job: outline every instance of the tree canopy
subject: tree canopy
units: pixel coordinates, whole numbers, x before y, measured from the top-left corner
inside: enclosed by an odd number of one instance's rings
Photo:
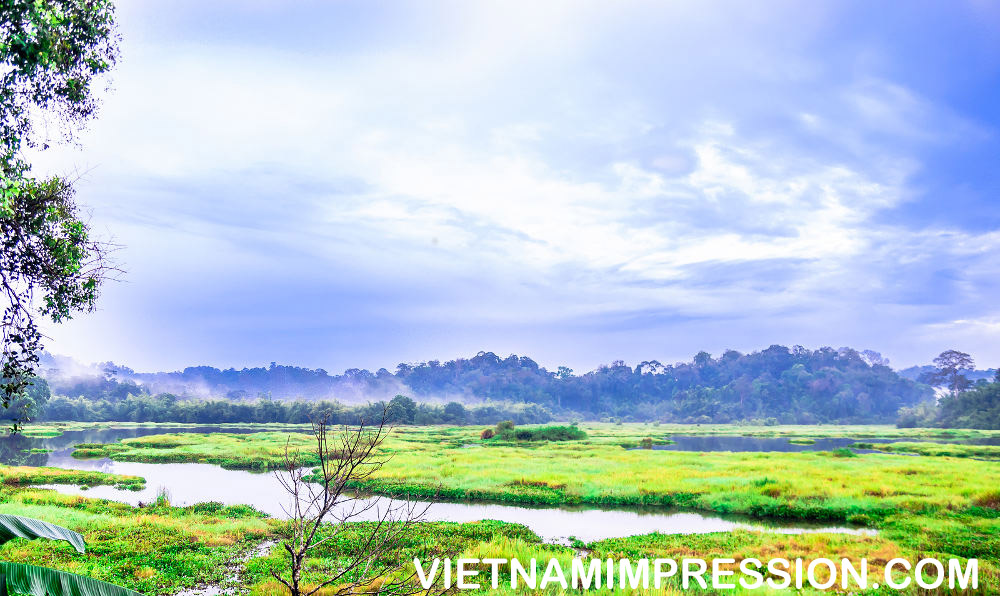
[[[32,380],[43,340],[35,316],[40,315],[58,323],[78,312],[93,309],[100,285],[109,272],[105,247],[94,240],[75,202],[71,180],[58,176],[42,179],[32,177],[25,151],[47,149],[56,130],[61,140],[69,142],[95,113],[99,102],[93,84],[112,69],[119,53],[113,6],[109,0],[1,0],[0,9],[0,163],[0,287],[4,298],[0,401],[5,409],[24,395]]]
[[[458,402],[533,405],[556,417],[675,422],[738,422],[772,418],[787,423],[843,422],[893,422],[899,409],[934,399],[929,386],[900,376],[879,355],[849,349],[773,346],[747,355],[730,350],[717,357],[702,351],[689,362],[665,364],[650,359],[631,366],[619,360],[580,375],[563,366],[552,372],[528,357],[481,352],[471,358],[399,364],[395,372],[351,369],[338,376],[326,371],[284,366],[222,370],[203,366],[170,373],[139,373],[109,364],[104,373],[90,378],[49,376],[54,395],[46,410],[46,416],[104,419],[115,416],[149,416],[153,409],[164,419],[186,412],[208,422],[208,405],[187,406],[175,398],[230,398],[225,410],[252,409],[269,420],[276,416],[270,410],[287,409],[285,416],[297,416],[289,400],[332,399],[355,403],[376,400],[390,401],[390,421],[396,425],[417,422],[458,423],[492,419],[487,412],[464,407]],[[409,398],[425,402],[455,401],[439,411],[426,409]],[[158,393],[172,399],[147,401],[138,397]]]

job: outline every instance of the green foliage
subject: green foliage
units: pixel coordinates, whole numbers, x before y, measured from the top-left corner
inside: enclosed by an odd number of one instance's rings
[[[939,412],[936,425],[941,426],[963,428],[1000,429],[1000,382],[978,384],[967,391],[943,397],[939,403]]]
[[[3,494],[3,509],[15,514],[45,519],[87,536],[89,545],[83,555],[69,548],[16,540],[0,546],[0,559],[18,563],[36,564],[43,561],[45,566],[62,571],[80,574],[149,594],[167,595],[209,584],[223,582],[229,574],[228,566],[272,534],[277,524],[249,508],[221,507],[146,507],[138,508],[119,503],[64,495],[42,490],[20,490]],[[237,509],[247,510],[243,516]]]
[[[338,402],[322,401],[293,401],[283,402],[266,399],[244,402],[217,399],[205,400],[179,400],[171,394],[147,395],[134,385],[114,384],[108,386],[101,399],[54,397],[46,401],[41,417],[48,420],[155,422],[171,422],[209,424],[228,423],[261,423],[304,424],[327,413],[334,424],[356,424],[361,420],[379,419],[387,403],[381,401],[357,406],[347,406]],[[512,403],[487,403],[464,409],[463,424],[493,424],[504,418],[513,418],[522,424],[543,423],[552,420],[552,413],[547,409],[534,404]],[[436,424],[455,423],[442,406],[431,404],[416,404],[412,419],[408,407],[402,407],[400,399],[391,411],[395,425],[410,424]]]
[[[22,538],[31,540],[40,538],[65,541],[69,543],[79,552],[85,552],[85,544],[83,536],[70,530],[36,519],[6,514],[0,514],[0,544],[16,538]]]
[[[910,408],[901,408],[896,423],[900,428],[933,427],[987,429],[1000,429],[1000,382],[980,380],[970,388],[953,390],[950,394],[944,396],[936,403],[929,401]],[[959,380],[950,385],[956,387],[968,387]]]
[[[994,459],[1000,459],[1000,446],[992,445],[976,445],[941,443],[919,442],[897,442],[895,443],[856,443],[851,447],[859,449],[873,449],[893,453],[909,453],[927,456],[948,457],[958,457],[963,458],[972,457]]]
[[[36,140],[32,110],[42,110],[54,116],[68,127],[79,126],[94,115],[98,102],[92,89],[95,78],[110,71],[118,57],[113,4],[108,0],[4,0],[0,14],[0,61],[4,66],[4,75],[0,83],[0,105],[3,116],[3,127],[0,131],[0,143],[13,150],[25,143],[32,145],[44,144],[44,140]],[[63,134],[73,135],[72,127]]]
[[[920,376],[921,381],[934,386],[945,386],[954,394],[968,389],[972,384],[965,374],[976,369],[971,355],[955,350],[946,350],[933,360],[935,368],[932,372]]]
[[[46,412],[47,419],[106,420],[197,421],[183,416],[198,416],[201,422],[304,422],[299,413],[310,404],[288,407],[289,400],[361,391],[368,395],[392,395],[404,385],[408,397],[417,400],[416,411],[407,400],[394,398],[393,423],[485,425],[508,419],[518,424],[536,424],[558,419],[581,419],[619,422],[648,421],[695,424],[742,423],[756,425],[893,422],[900,407],[909,407],[933,399],[931,387],[900,376],[877,357],[845,348],[839,350],[774,347],[744,355],[730,350],[717,359],[702,352],[696,362],[665,365],[649,360],[631,368],[620,361],[581,375],[552,373],[525,356],[502,358],[485,351],[470,359],[398,365],[396,372],[349,369],[341,375],[292,366],[222,370],[206,366],[190,367],[178,372],[140,373],[121,367],[112,367],[118,381],[101,376],[69,382],[52,381],[52,394],[59,396]],[[162,390],[179,391],[192,386],[207,387],[216,395],[230,397],[229,405],[207,400],[212,406],[180,405],[189,400],[165,393],[125,410],[119,404],[130,395],[137,397]],[[467,407],[455,402],[442,406],[419,402],[447,394],[495,401]],[[250,415],[247,402],[258,396],[266,396]]]
[[[511,428],[502,430],[498,430],[496,437],[501,440],[508,441],[562,441],[579,440],[587,438],[587,433],[577,427],[569,426],[545,426],[547,427],[529,428]]]
[[[5,582],[6,593],[28,596],[142,596],[137,592],[84,576],[31,565],[0,562],[0,581]]]
[[[416,557],[424,558],[449,556],[455,557],[467,549],[498,537],[521,540],[537,544],[540,540],[538,536],[523,525],[489,520],[461,524],[449,522],[417,523],[407,528],[407,532],[392,541],[391,548],[382,551],[369,570],[369,575],[375,575],[381,569],[395,567],[399,561],[409,561]],[[306,582],[319,582],[328,577],[328,570],[336,568],[344,560],[365,548],[373,533],[377,538],[390,528],[378,527],[374,522],[353,522],[340,527],[330,524],[321,526],[318,537],[318,546],[310,552],[311,564],[306,567],[304,578]],[[283,570],[287,564],[287,554],[276,548],[269,556],[253,560],[248,563],[244,579],[247,584],[263,582],[271,578],[270,572]],[[346,582],[356,578],[344,578]]]
[[[140,596],[135,592],[83,576],[30,565],[4,562],[0,561],[0,590],[4,594],[12,593],[28,596]],[[69,542],[79,554],[86,551],[83,535],[66,528],[33,518],[7,514],[0,514],[0,545],[15,539],[35,540],[39,538]]]
[[[24,486],[44,484],[72,484],[86,487],[100,485],[111,485],[124,490],[141,490],[145,485],[145,479],[135,476],[109,474],[86,470],[75,470],[51,467],[13,466],[0,465],[0,484],[7,486]]]
[[[403,395],[396,395],[389,403],[385,411],[386,421],[391,424],[413,424],[417,411],[417,403],[412,399]]]
[[[109,0],[4,0],[0,14],[0,153],[0,286],[9,303],[3,312],[2,363],[0,367],[0,401],[5,409],[24,397],[37,363],[42,339],[35,320],[36,312],[58,323],[71,317],[74,312],[92,310],[106,267],[101,246],[90,238],[88,227],[79,216],[71,184],[60,176],[42,180],[31,177],[22,153],[26,147],[46,148],[49,139],[36,136],[35,123],[40,117],[61,124],[65,135],[70,138],[94,113],[98,102],[91,89],[94,79],[109,71],[117,58],[117,40],[112,6]]]
[[[731,350],[716,358],[702,351],[688,363],[666,365],[649,360],[632,367],[618,361],[582,375],[548,371],[527,357],[512,355],[504,359],[490,352],[481,352],[473,358],[399,366],[394,378],[410,387],[415,397],[462,394],[485,398],[520,400],[540,404],[567,418],[581,415],[590,419],[627,422],[651,420],[702,424],[766,419],[769,424],[893,422],[900,407],[912,406],[933,396],[932,388],[897,375],[879,355],[847,349],[788,347],[776,345],[746,355]]]

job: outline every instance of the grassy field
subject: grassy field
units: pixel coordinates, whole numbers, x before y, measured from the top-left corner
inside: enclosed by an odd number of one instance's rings
[[[522,442],[479,439],[481,429],[464,427],[397,428],[382,448],[393,455],[392,462],[362,488],[380,492],[434,493],[458,500],[489,500],[513,503],[682,506],[725,513],[871,524],[899,514],[922,514],[935,511],[968,512],[1000,485],[1000,464],[952,457],[907,457],[883,453],[838,458],[843,452],[754,453],[660,451],[633,449],[656,428],[639,425],[582,425],[587,439],[555,442]],[[124,461],[213,463],[232,468],[257,469],[280,467],[286,444],[307,454],[312,440],[303,434],[266,432],[250,434],[167,434],[127,439],[111,445],[82,445],[74,455],[82,457],[108,457]],[[940,445],[946,451],[974,446]],[[871,436],[874,427],[865,427],[859,436]]]
[[[0,547],[0,560],[29,563],[80,573],[154,595],[174,594],[181,590],[210,587],[229,588],[257,596],[279,596],[284,588],[270,577],[270,570],[282,570],[286,564],[282,550],[272,545],[284,535],[285,524],[246,507],[205,504],[182,508],[161,504],[137,508],[113,502],[61,495],[43,489],[5,489],[0,493],[3,512],[45,519],[85,534],[88,552],[79,555],[67,544],[42,541],[14,540]],[[493,558],[546,561],[556,557],[567,570],[572,559],[582,553],[597,559],[681,558],[685,557],[741,559],[844,557],[856,563],[863,557],[869,560],[873,574],[879,574],[887,560],[899,556],[913,560],[927,552],[904,547],[886,537],[822,534],[792,536],[744,531],[685,536],[654,534],[606,540],[571,548],[543,543],[526,527],[492,520],[462,524],[439,522],[417,524],[380,564],[432,555],[482,559]],[[336,540],[323,543],[310,558],[303,576],[306,586],[320,582],[342,563],[346,553],[356,552],[372,524],[355,523]],[[980,579],[985,594],[1000,580],[995,561],[983,561]],[[501,590],[484,588],[469,594],[510,594],[508,565],[500,565]],[[681,590],[677,578],[671,578],[662,590],[645,593],[678,594],[705,590]],[[596,594],[629,594],[630,590],[592,590]],[[559,589],[532,592],[559,595]],[[485,575],[489,568],[484,564],[478,568]],[[753,593],[775,593],[765,589]]]
[[[694,556],[745,558],[843,556],[852,560],[867,556],[875,566],[897,555],[913,560],[922,556],[979,558],[986,592],[1000,585],[1000,462],[975,460],[986,446],[932,443],[928,441],[986,438],[999,433],[882,427],[765,427],[580,424],[586,439],[560,441],[526,441],[480,438],[481,427],[400,427],[382,447],[393,456],[390,464],[362,488],[385,493],[437,494],[457,500],[491,500],[516,503],[676,506],[714,512],[861,524],[879,530],[877,537],[825,534],[793,536],[742,531],[694,536],[656,535],[607,540],[579,546],[595,557]],[[142,509],[138,517],[127,508],[22,489],[12,492],[8,502],[49,508],[18,511],[58,523],[72,521],[113,544],[134,539],[124,528],[140,524],[148,532],[208,532],[198,537],[186,563],[174,565],[153,556],[143,565],[129,567],[126,560],[101,578],[162,595],[193,583],[219,583],[219,569],[280,531],[281,523],[244,511],[222,515],[217,511],[167,508]],[[78,456],[149,462],[203,462],[244,469],[279,468],[285,448],[309,450],[310,437],[285,430],[246,434],[209,434],[175,433],[127,439],[111,445],[85,445],[76,452]],[[843,456],[843,452],[748,453],[659,451],[633,448],[645,443],[664,443],[669,435],[701,432],[786,438],[801,443],[824,437],[913,439],[890,447],[920,456],[881,453]],[[487,524],[427,524],[401,556],[411,556],[418,544],[432,543],[448,551],[481,558],[485,555],[572,559],[573,550],[543,543],[523,526],[491,522]],[[255,594],[281,594],[266,572],[282,562],[277,550],[247,561],[240,580]],[[311,577],[319,578],[351,544],[331,544],[310,568]],[[20,559],[48,564],[45,547],[20,543]],[[33,483],[31,470],[51,476],[45,469],[0,469],[23,485]],[[57,558],[60,568],[87,570],[86,564]],[[100,533],[103,526],[117,528],[113,533]],[[663,593],[679,593],[675,585]]]

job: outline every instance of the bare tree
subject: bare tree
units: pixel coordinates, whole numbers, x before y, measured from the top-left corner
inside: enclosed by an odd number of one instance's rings
[[[286,552],[290,565],[285,572],[272,571],[271,575],[288,589],[292,596],[311,596],[323,588],[329,588],[325,593],[340,594],[378,594],[402,596],[428,592],[414,581],[415,572],[407,570],[408,562],[392,556],[414,524],[423,521],[431,502],[420,504],[403,498],[358,497],[350,490],[380,470],[391,459],[378,449],[391,430],[384,410],[378,424],[366,424],[364,420],[356,427],[344,426],[332,433],[329,416],[312,421],[318,467],[315,472],[303,465],[302,452],[292,449],[286,442],[284,469],[277,477],[291,497],[291,507],[284,510],[290,519],[289,534],[281,544]],[[324,543],[335,540],[349,532],[360,545],[356,553],[347,553],[339,568],[329,577],[307,589],[302,586],[303,568],[313,550]],[[348,527],[348,522],[369,521],[365,526]],[[394,557],[397,562],[387,564]]]

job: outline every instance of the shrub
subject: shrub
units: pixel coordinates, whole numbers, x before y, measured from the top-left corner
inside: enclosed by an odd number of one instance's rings
[[[842,447],[832,450],[832,455],[835,457],[845,458],[858,457],[851,449]]]
[[[481,439],[486,440],[493,438],[495,435],[494,431],[491,429],[486,429],[482,431],[481,436],[480,434]]]
[[[578,440],[587,438],[587,433],[577,427],[567,426],[549,426],[532,429],[510,429],[496,433],[501,439],[509,441],[555,441]]]
[[[1000,510],[1000,490],[995,490],[981,495],[974,499],[973,504],[978,507]]]
[[[153,505],[157,507],[170,507],[170,496],[168,490],[164,487],[161,486],[157,492],[156,498]]]
[[[513,430],[515,426],[514,421],[509,420],[499,422],[496,426],[496,432],[499,434],[505,431]]]
[[[641,439],[639,444],[640,448],[645,449],[652,449],[653,445],[653,440],[649,437]]]

